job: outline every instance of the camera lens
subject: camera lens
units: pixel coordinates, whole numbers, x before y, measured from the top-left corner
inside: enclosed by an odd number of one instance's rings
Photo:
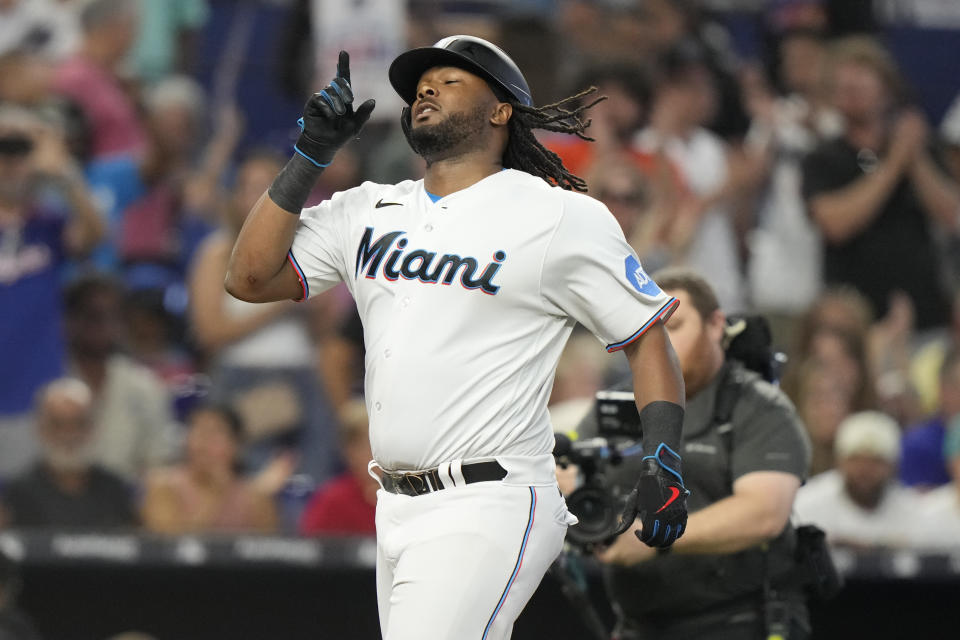
[[[579,519],[579,524],[573,526],[568,529],[568,539],[577,544],[582,544],[602,542],[611,536],[616,527],[618,514],[612,499],[608,492],[598,487],[584,486],[572,493],[567,499],[568,510]]]

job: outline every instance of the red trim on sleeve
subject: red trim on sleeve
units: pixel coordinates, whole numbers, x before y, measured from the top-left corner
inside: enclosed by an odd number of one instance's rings
[[[308,297],[308,289],[305,277],[302,270],[297,263],[292,254],[292,251],[288,251],[287,257],[288,261],[294,269],[301,287],[302,292],[302,296],[294,301],[298,302],[306,300]]]
[[[657,311],[655,315],[648,320],[638,331],[622,342],[611,344],[606,347],[607,352],[610,353],[621,350],[638,339],[652,326],[658,321],[662,320],[666,322],[675,310],[679,304],[679,300],[675,298],[671,298]]]

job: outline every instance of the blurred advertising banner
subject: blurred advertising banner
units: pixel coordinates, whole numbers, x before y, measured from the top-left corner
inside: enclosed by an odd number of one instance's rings
[[[351,81],[357,104],[373,97],[378,104],[371,118],[381,120],[396,119],[403,104],[390,85],[387,76],[389,66],[393,59],[406,48],[407,1],[403,0],[312,0],[312,17],[315,48],[315,87],[325,86],[335,75],[339,50],[346,50],[350,55]]]

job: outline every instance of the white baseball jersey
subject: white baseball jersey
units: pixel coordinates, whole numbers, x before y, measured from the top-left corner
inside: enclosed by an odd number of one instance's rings
[[[355,298],[363,324],[366,349],[366,393],[373,456],[381,467],[392,470],[428,469],[446,461],[512,455],[540,455],[552,452],[554,439],[546,408],[558,359],[575,322],[581,322],[613,352],[636,340],[648,327],[670,315],[677,305],[646,275],[612,215],[601,203],[587,196],[550,186],[540,178],[515,170],[504,170],[434,202],[420,180],[385,186],[367,182],[303,212],[289,257],[300,276],[306,298],[344,281]]]

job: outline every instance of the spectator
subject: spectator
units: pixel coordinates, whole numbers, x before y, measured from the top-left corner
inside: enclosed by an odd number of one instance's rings
[[[660,78],[652,105],[649,125],[636,138],[637,149],[652,155],[662,150],[677,167],[696,200],[693,214],[697,221],[689,245],[680,260],[700,273],[710,273],[722,307],[727,312],[742,311],[746,303],[739,256],[738,242],[734,233],[729,200],[734,189],[728,151],[722,140],[703,126],[716,109],[716,90],[705,62],[705,52],[694,43],[686,42],[665,54],[660,62]]]
[[[370,448],[366,407],[362,399],[353,398],[340,411],[340,427],[339,436],[341,453],[346,463],[347,471],[321,486],[311,499],[303,513],[300,525],[300,532],[305,535],[332,534],[344,534],[375,535],[375,523],[376,491],[380,485],[369,475],[368,464],[373,457]]]
[[[136,361],[149,369],[170,388],[183,383],[186,378],[196,373],[192,357],[183,344],[181,322],[167,309],[164,299],[164,292],[159,290],[140,290],[127,292],[124,302],[125,332],[127,336],[127,348],[130,356]]]
[[[363,394],[365,367],[364,358],[365,350],[363,326],[355,307],[351,307],[343,312],[334,330],[324,335],[320,348],[321,356],[319,366],[321,370],[324,390],[335,410],[339,413],[352,396]]]
[[[131,489],[117,476],[96,465],[94,461],[95,426],[92,409],[92,396],[88,386],[76,379],[62,378],[49,384],[38,396],[36,412],[36,432],[41,451],[40,459],[30,471],[4,486],[2,505],[9,525],[19,528],[98,529],[134,526],[137,522]]]
[[[857,411],[876,408],[876,401],[874,391],[874,381],[863,345],[862,337],[838,330],[822,329],[813,335],[810,345],[810,357],[823,363],[829,369],[835,373],[851,399],[853,409]]]
[[[137,77],[148,83],[153,83],[172,73],[184,74],[194,71],[199,39],[199,32],[209,15],[208,0],[142,0],[140,4],[139,28],[137,36],[130,53],[132,65]]]
[[[120,65],[133,42],[138,18],[137,3],[133,0],[90,0],[84,4],[80,12],[82,37],[79,49],[72,57],[64,61],[56,71],[55,86],[60,93],[80,105],[90,129],[91,139],[91,155],[94,159],[117,153],[134,152],[142,149],[145,136],[136,108],[119,75]]]
[[[812,448],[810,474],[815,475],[834,468],[834,451],[837,432],[843,421],[853,412],[851,395],[848,387],[835,369],[816,359],[810,359],[801,365],[792,365],[796,378],[796,393],[792,396],[796,404],[798,412],[810,437]]]
[[[20,587],[20,579],[15,563],[0,551],[0,640],[41,640],[31,621],[17,608],[17,599]]]
[[[87,126],[79,106],[54,92],[54,78],[55,64],[47,58],[30,48],[24,47],[0,53],[0,105],[18,106],[34,113],[42,119],[61,128],[70,154],[78,160],[88,157],[89,144]]]
[[[656,157],[631,148],[634,137],[648,121],[652,93],[651,81],[638,65],[626,62],[594,65],[584,70],[573,84],[573,90],[577,92],[591,86],[597,86],[597,93],[585,95],[584,100],[590,102],[602,95],[605,99],[590,110],[591,122],[588,135],[595,140],[591,142],[575,137],[556,135],[547,136],[547,146],[560,156],[568,170],[577,175],[586,175],[597,161],[623,160],[623,155],[636,162],[643,170],[652,170]]]
[[[119,351],[122,338],[122,288],[108,276],[94,274],[82,277],[71,283],[64,294],[66,326],[71,370],[91,388],[94,398],[94,413],[97,426],[95,453],[96,460],[108,469],[133,482],[139,480],[144,472],[169,460],[175,450],[175,428],[172,417],[170,399],[162,383],[147,369]]]
[[[253,153],[240,165],[221,230],[209,237],[200,248],[190,273],[190,323],[195,338],[210,360],[215,398],[236,405],[247,423],[249,440],[245,460],[251,468],[259,468],[280,447],[296,442],[299,446],[301,469],[319,483],[331,476],[335,464],[332,428],[334,417],[315,369],[313,345],[305,315],[318,310],[311,302],[300,309],[291,301],[257,304],[243,302],[226,293],[223,284],[232,247],[247,215],[283,165],[273,153]],[[250,399],[272,397],[269,403],[282,405],[282,412],[274,405],[265,412],[257,409],[266,405]]]
[[[637,252],[644,264],[652,270],[674,265],[683,261],[700,221],[698,201],[690,195],[680,182],[672,163],[661,154],[652,175],[633,162],[629,162],[623,157],[594,163],[587,177],[591,195],[605,204],[618,221],[628,241]]]
[[[960,346],[960,287],[954,291],[951,309],[951,319],[946,331],[938,338],[932,339],[915,349],[911,354],[909,369],[911,384],[917,391],[921,400],[921,407],[928,415],[937,411],[939,404],[940,371],[947,353],[952,349]]]
[[[950,474],[943,456],[944,443],[947,426],[953,418],[960,415],[960,348],[955,346],[947,352],[940,369],[940,377],[939,406],[936,414],[925,421],[908,428],[902,438],[902,460],[900,466],[900,478],[904,485],[922,490],[936,487],[950,482]]]
[[[826,290],[799,319],[789,359],[792,364],[787,367],[782,384],[789,396],[799,403],[798,375],[803,364],[818,355],[826,358],[827,362],[821,364],[834,364],[842,370],[838,373],[850,375],[840,379],[851,394],[849,399],[853,411],[875,409],[877,401],[874,385],[873,370],[868,360],[869,338],[871,327],[870,305],[862,295],[850,287],[833,287]]]
[[[895,418],[899,424],[910,424],[923,417],[920,397],[912,383],[910,369],[915,346],[919,342],[915,327],[915,312],[909,295],[901,291],[891,293],[888,313],[871,327],[868,344],[869,352],[868,356],[875,388],[878,408]]]
[[[60,59],[72,53],[78,45],[79,33],[75,12],[61,0],[0,0],[0,55],[14,49],[26,47],[50,59]]]
[[[31,113],[18,108],[0,106],[0,311],[0,378],[5,382],[0,389],[0,476],[21,472],[35,450],[29,425],[29,413],[34,395],[43,384],[62,374],[65,354],[61,331],[60,270],[69,256],[81,256],[93,246],[102,234],[102,225],[77,167],[65,148],[62,136]]]
[[[772,96],[766,86],[758,87],[746,102],[752,117],[746,145],[767,156],[770,168],[766,173],[766,183],[759,200],[755,226],[748,238],[748,257],[747,270],[752,303],[770,321],[777,345],[788,347],[799,316],[812,304],[822,288],[821,241],[808,216],[802,194],[802,159],[823,139],[838,132],[840,125],[822,103],[819,78],[826,47],[820,33],[812,31],[789,31],[782,36],[779,44],[780,76],[784,91],[781,97]]]
[[[915,308],[917,329],[924,330],[945,325],[950,314],[931,226],[938,221],[949,231],[955,230],[960,194],[956,184],[941,171],[927,149],[928,137],[927,124],[917,110],[903,107],[902,81],[891,57],[874,40],[854,36],[836,43],[829,58],[827,79],[832,101],[846,121],[845,136],[821,145],[804,161],[804,194],[811,216],[826,240],[824,274],[827,284],[851,284],[869,299],[876,318],[887,315],[891,294],[900,290],[909,295]]]
[[[735,76],[737,63],[730,37],[723,27],[705,19],[700,0],[643,0],[627,11],[637,16],[640,28],[630,44],[635,49],[640,42],[640,48],[648,51],[647,56],[655,59],[686,41],[693,42],[706,51],[705,64],[716,92],[716,107],[703,124],[724,138],[730,139],[742,137],[746,131],[749,123],[741,101],[739,87]]]
[[[182,279],[183,266],[180,261],[179,215],[183,189],[203,121],[205,99],[203,91],[195,81],[181,77],[171,77],[154,86],[146,93],[146,142],[142,153],[123,152],[92,162],[88,168],[88,176],[92,188],[106,211],[110,227],[111,241],[98,249],[97,262],[101,268],[114,269],[123,263],[126,282],[134,288],[160,288]],[[232,130],[224,135],[234,136]],[[234,149],[231,142],[228,153]]]
[[[661,147],[651,151],[634,145],[634,139],[648,121],[652,97],[651,81],[638,65],[622,61],[595,65],[586,69],[574,84],[577,91],[594,84],[598,89],[597,94],[606,98],[591,109],[590,142],[575,137],[555,135],[546,137],[547,146],[561,157],[565,165],[572,173],[586,177],[592,196],[604,202],[617,218],[628,240],[648,266],[655,268],[664,266],[683,255],[699,222],[698,203],[691,195],[680,172]],[[584,100],[595,99],[589,95]]]
[[[951,482],[925,495],[922,504],[922,523],[919,543],[926,548],[941,549],[946,548],[955,550],[960,544],[960,420],[955,419],[951,421],[948,433],[944,439],[942,451],[943,459],[949,469]]]
[[[877,412],[860,412],[845,419],[838,432],[835,445],[838,468],[814,476],[798,493],[795,510],[798,523],[812,523],[824,529],[831,544],[859,547],[901,547],[912,543],[915,532],[918,496],[896,481],[896,468],[900,453],[900,431],[898,425],[887,415]]]
[[[815,334],[822,329],[831,329],[852,334],[865,336],[869,331],[873,318],[869,302],[861,293],[848,285],[834,285],[825,290],[812,304],[801,319],[794,341],[791,345],[791,359],[801,360],[809,355],[810,344]]]
[[[271,494],[261,491],[256,483],[250,482],[241,477],[237,470],[238,454],[244,431],[239,415],[228,406],[206,405],[197,408],[189,415],[185,462],[175,467],[155,470],[148,475],[142,514],[145,527],[154,532],[169,534],[254,531],[263,533],[274,532],[278,525],[277,515]]]

